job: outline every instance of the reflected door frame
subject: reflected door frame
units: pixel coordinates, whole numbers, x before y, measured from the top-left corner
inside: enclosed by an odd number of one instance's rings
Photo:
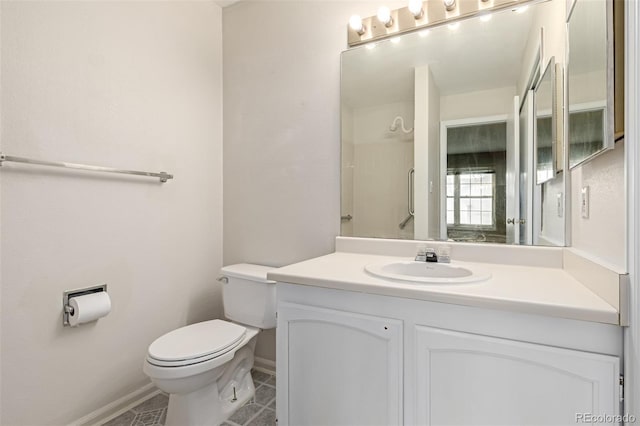
[[[447,129],[451,127],[456,127],[476,125],[482,125],[496,123],[508,123],[509,119],[509,114],[504,114],[500,115],[484,116],[466,118],[462,119],[446,120],[440,122],[440,144],[439,148],[440,156],[440,177],[439,175],[440,185],[440,239],[444,240],[448,240],[447,223],[447,217],[446,200],[447,196],[446,191],[447,161]],[[507,133],[507,139],[510,137]]]

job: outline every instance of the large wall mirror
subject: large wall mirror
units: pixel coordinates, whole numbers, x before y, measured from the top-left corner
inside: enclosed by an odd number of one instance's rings
[[[342,53],[342,236],[549,245],[565,245],[565,175],[553,151],[562,155],[563,149],[552,145],[553,119],[563,120],[552,115],[554,88],[560,80],[554,80],[554,65],[547,66],[552,56],[561,70],[566,56],[566,0],[547,0],[475,17],[348,50]],[[542,128],[548,129],[548,141],[536,142],[536,117],[538,113],[540,120],[537,132],[542,140]]]

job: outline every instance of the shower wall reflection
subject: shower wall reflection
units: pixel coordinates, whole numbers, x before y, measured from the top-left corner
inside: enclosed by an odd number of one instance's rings
[[[352,236],[407,239],[413,238],[414,230],[413,220],[408,220],[402,229],[399,225],[408,215],[410,209],[408,195],[409,189],[408,174],[414,163],[413,131],[414,111],[413,102],[391,102],[379,105],[359,105],[355,103],[349,107],[343,108],[342,125],[342,215],[352,215],[352,220],[343,219],[341,234],[345,236]],[[395,118],[401,117],[403,123]]]

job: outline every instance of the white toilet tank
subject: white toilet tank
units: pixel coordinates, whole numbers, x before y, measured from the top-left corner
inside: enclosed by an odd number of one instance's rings
[[[225,317],[239,323],[265,329],[276,328],[276,316],[275,281],[267,280],[267,272],[276,268],[250,264],[235,264],[221,268],[221,274],[227,279],[223,281],[223,300]]]

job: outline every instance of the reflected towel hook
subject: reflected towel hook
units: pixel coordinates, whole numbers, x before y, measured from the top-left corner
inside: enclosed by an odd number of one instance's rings
[[[409,129],[405,128],[404,119],[400,116],[396,116],[393,121],[390,127],[389,128],[390,131],[395,132],[398,128],[398,122],[400,123],[400,127],[403,133],[407,134],[411,133],[415,129],[411,128]]]

